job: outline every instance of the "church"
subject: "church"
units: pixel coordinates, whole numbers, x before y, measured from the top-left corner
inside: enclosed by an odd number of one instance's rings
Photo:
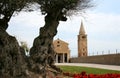
[[[70,50],[68,46],[69,44],[66,42],[62,40],[61,41],[58,37],[58,39],[53,41],[54,51],[55,49],[56,54],[55,59],[56,57],[55,62],[58,63],[65,63],[69,62],[70,56]],[[78,43],[78,57],[84,57],[88,55],[87,44],[87,35],[84,29],[83,21],[82,23],[81,21],[80,30],[79,31],[77,43]]]
[[[62,63],[69,62],[70,56],[70,50],[68,46],[69,44],[66,42],[59,39],[53,41],[54,49],[56,53],[56,54],[55,58],[57,59],[55,59],[56,63]]]

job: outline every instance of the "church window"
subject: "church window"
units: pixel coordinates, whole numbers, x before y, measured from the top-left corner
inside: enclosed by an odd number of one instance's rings
[[[83,53],[83,56],[85,56],[85,53]]]
[[[86,38],[86,36],[82,36],[82,38]]]
[[[58,48],[60,45],[57,45]]]
[[[57,43],[60,43],[58,40]]]
[[[60,45],[60,42],[58,40],[57,42],[57,47],[61,46]]]
[[[83,50],[84,51],[85,51],[84,47]]]

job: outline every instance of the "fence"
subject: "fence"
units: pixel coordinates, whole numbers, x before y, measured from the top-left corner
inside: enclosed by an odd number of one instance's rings
[[[99,55],[103,55],[116,54],[120,54],[120,49],[115,49],[117,50],[113,50],[103,51],[96,51],[88,53],[88,56],[94,56]]]

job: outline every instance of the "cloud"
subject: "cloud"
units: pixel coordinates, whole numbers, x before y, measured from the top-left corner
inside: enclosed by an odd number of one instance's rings
[[[9,23],[11,25],[16,25],[19,26],[17,25],[26,26],[32,27],[39,26],[43,26],[44,24],[44,15],[43,17],[39,11],[35,11],[33,12],[20,12],[19,14],[12,17]]]
[[[26,12],[20,12],[19,14],[12,17],[9,23],[9,26],[7,30],[9,34],[10,34],[17,37],[18,41],[26,41],[31,48],[34,38],[38,36],[39,32],[39,28],[43,26],[44,24],[44,16],[41,15],[40,12],[36,11],[33,12],[28,12],[30,13]]]
[[[88,13],[88,18],[86,23],[87,27],[87,30],[89,42],[88,43],[89,49],[93,49],[90,51],[98,50],[96,51],[107,50],[111,50],[115,49],[114,50],[119,48],[120,44],[119,41],[120,43],[120,35],[119,37],[120,30],[120,26],[119,28],[120,24],[119,22],[120,20],[120,15],[116,14],[112,14],[98,13],[90,13],[89,15]]]
[[[115,32],[115,30],[119,31],[120,33],[119,29],[120,31],[119,25],[120,27],[120,22],[119,24],[120,19],[120,15],[114,14],[106,14],[100,13],[94,14],[95,13],[91,14],[88,14],[88,18],[89,16],[87,24],[90,25],[89,28],[92,29],[96,29],[93,31],[98,32],[102,32],[100,31],[107,32]],[[92,28],[90,28],[90,26],[94,27]],[[92,33],[92,30],[91,31]]]

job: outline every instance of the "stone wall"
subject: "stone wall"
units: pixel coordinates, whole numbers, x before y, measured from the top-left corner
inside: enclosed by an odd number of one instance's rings
[[[72,63],[93,63],[100,64],[113,65],[120,65],[120,54],[110,54],[108,55],[101,55],[93,56],[83,57],[75,58],[71,58],[70,61]]]

